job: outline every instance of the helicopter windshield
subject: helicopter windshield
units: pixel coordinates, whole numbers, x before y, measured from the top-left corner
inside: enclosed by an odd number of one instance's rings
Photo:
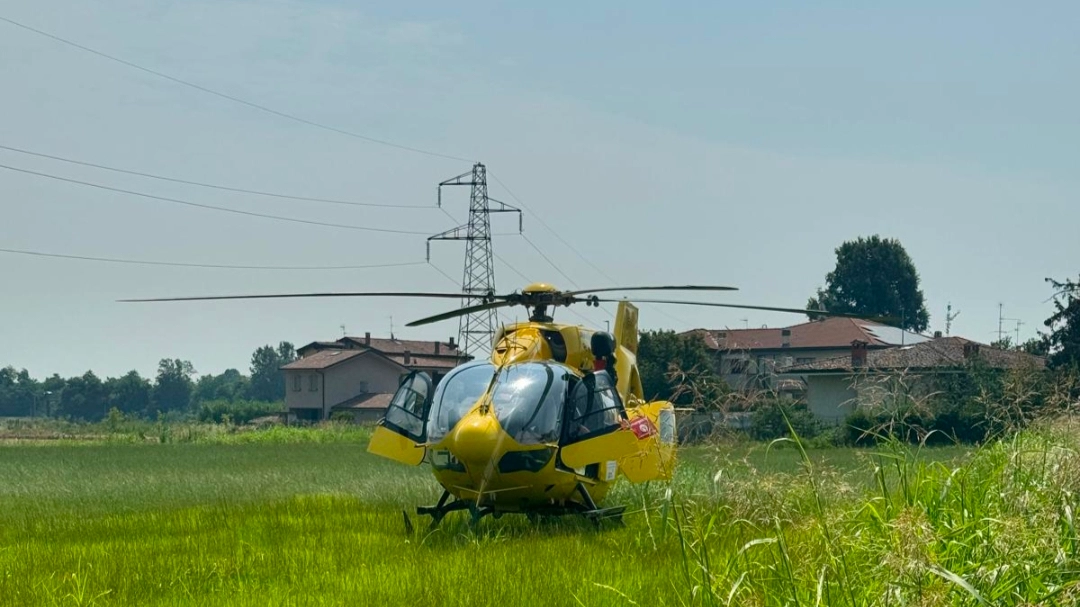
[[[567,392],[568,379],[576,377],[570,369],[562,365],[546,363],[522,363],[509,366],[501,370],[496,378],[491,399],[493,409],[502,428],[519,443],[524,445],[557,442],[559,438],[560,422]]]
[[[433,413],[429,419],[427,431],[428,440],[438,440],[444,437],[476,403],[484,395],[495,373],[494,365],[484,362],[476,362],[457,367],[441,380],[434,393],[432,409]]]

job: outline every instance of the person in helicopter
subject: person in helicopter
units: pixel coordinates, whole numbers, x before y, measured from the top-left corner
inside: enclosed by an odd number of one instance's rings
[[[609,375],[605,371],[588,374],[571,388],[566,419],[568,440],[574,440],[611,426],[617,422],[618,415],[617,410],[618,405]]]

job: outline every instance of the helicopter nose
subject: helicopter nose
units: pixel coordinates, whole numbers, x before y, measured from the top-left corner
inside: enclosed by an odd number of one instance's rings
[[[454,456],[467,464],[485,465],[492,461],[499,446],[500,438],[502,434],[501,429],[494,415],[474,412],[460,420],[450,436],[449,449]]]

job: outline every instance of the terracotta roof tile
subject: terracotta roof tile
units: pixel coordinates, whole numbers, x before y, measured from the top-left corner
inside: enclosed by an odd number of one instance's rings
[[[811,348],[834,348],[847,347],[855,340],[866,341],[870,347],[886,347],[929,340],[924,336],[866,320],[836,317],[808,322],[785,328],[790,332],[788,349]],[[783,349],[783,328],[761,328],[757,329],[736,329],[714,330],[698,329],[686,333],[703,335],[706,347],[715,350]]]
[[[915,345],[868,351],[865,369],[880,370],[955,368],[963,366],[965,362],[965,344],[971,344],[978,347],[977,355],[991,367],[1004,369],[1028,367],[1045,368],[1045,359],[1022,352],[998,349],[959,337],[949,337],[932,340]],[[855,370],[851,363],[851,356],[847,355],[790,366],[777,370],[784,374],[827,372],[850,372]]]
[[[386,357],[398,363],[411,368],[419,367],[424,368],[453,368],[466,361],[464,359],[435,357],[423,357],[410,355],[410,360],[408,364],[405,364],[403,354],[387,354]]]
[[[365,341],[365,337],[348,336],[339,341],[349,340],[361,346],[370,347],[386,354],[398,354],[408,350],[411,354],[436,356],[435,347],[436,342],[430,341],[389,339],[371,337],[369,343]],[[439,348],[438,356],[446,356],[453,357],[462,355],[456,345],[452,346],[446,342],[438,342]]]
[[[393,393],[363,393],[335,405],[331,407],[332,410],[355,409],[386,409],[393,398]]]
[[[320,351],[296,360],[281,367],[281,369],[288,370],[311,370],[324,369],[342,362],[356,357],[365,354],[368,350],[353,350],[334,349]]]

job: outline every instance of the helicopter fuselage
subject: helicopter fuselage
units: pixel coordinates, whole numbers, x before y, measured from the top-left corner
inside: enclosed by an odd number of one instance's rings
[[[499,512],[553,510],[603,500],[620,473],[632,480],[669,478],[674,462],[674,414],[670,402],[645,403],[633,349],[620,344],[607,335],[578,326],[532,321],[505,326],[496,334],[490,359],[458,366],[433,387],[426,376],[412,374],[404,380],[370,446],[370,451],[413,464],[427,463],[449,496]],[[616,330],[630,328],[636,346],[636,321],[621,305]],[[593,352],[593,343],[600,343],[602,352]],[[411,423],[406,411],[418,413]],[[412,442],[399,437],[404,429]],[[397,431],[397,439],[385,430]]]

